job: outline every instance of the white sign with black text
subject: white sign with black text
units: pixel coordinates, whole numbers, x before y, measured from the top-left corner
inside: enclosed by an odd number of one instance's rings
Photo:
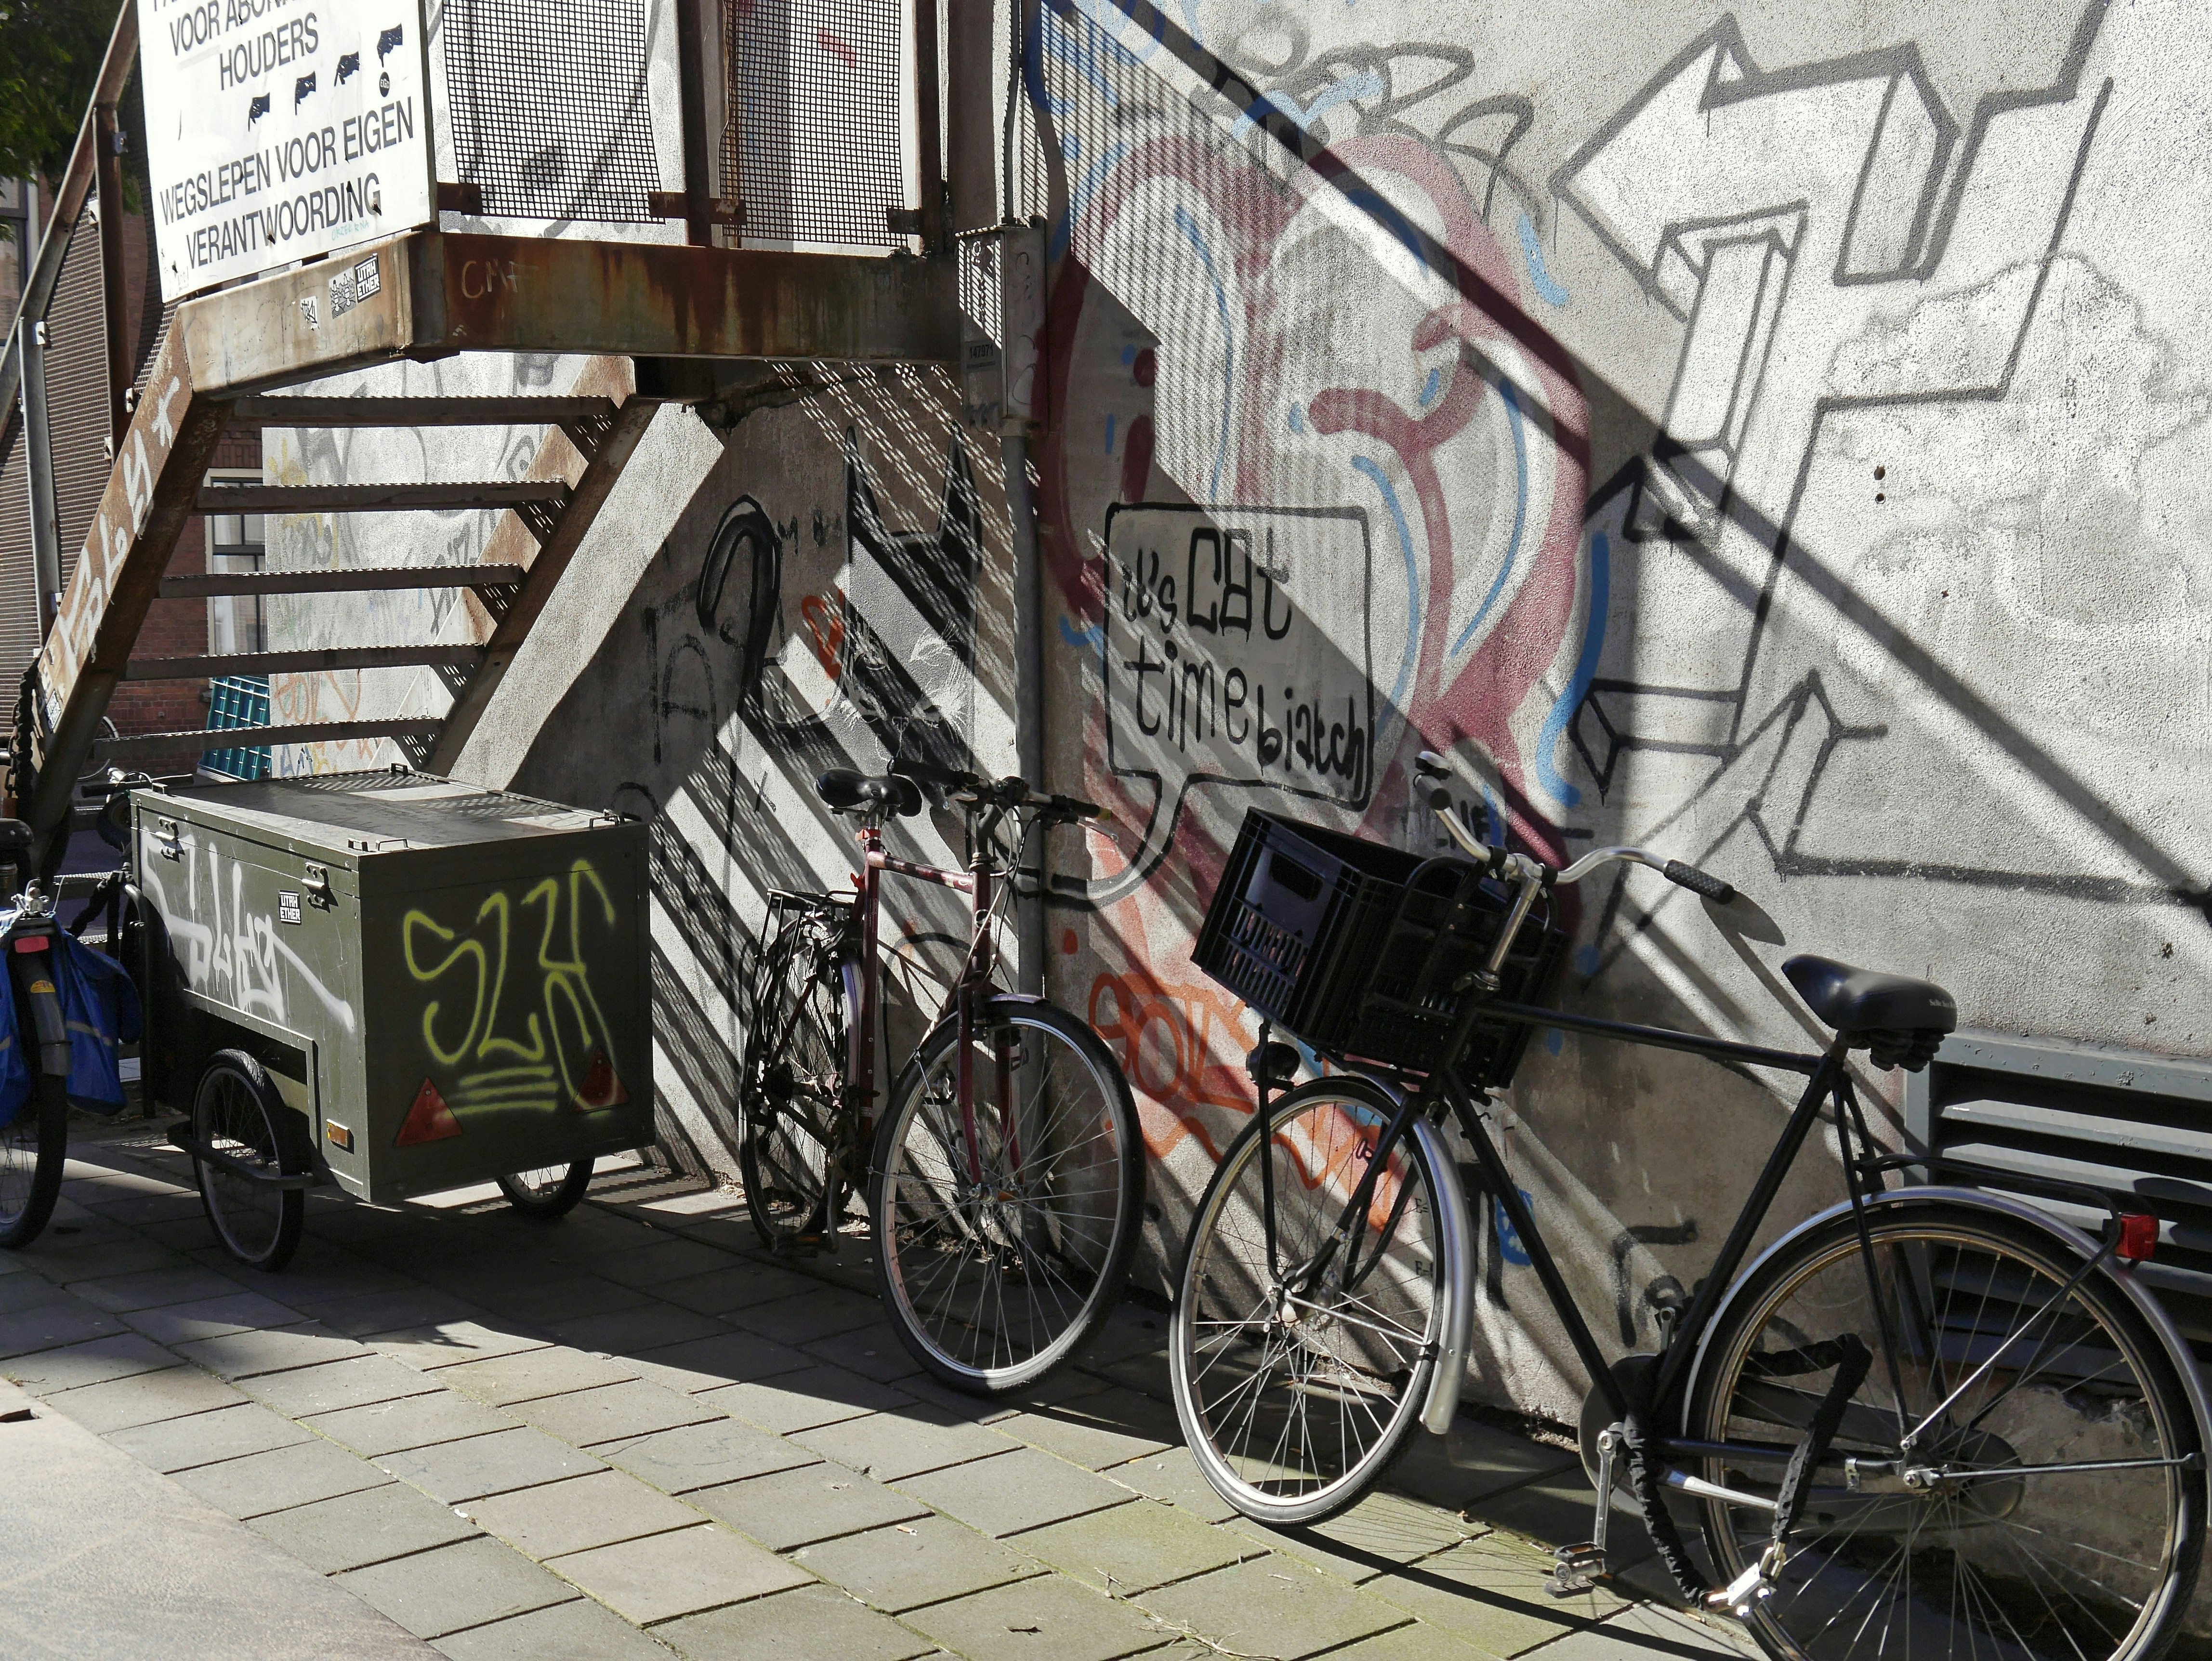
[[[164,300],[435,221],[421,0],[137,0],[146,133]]]

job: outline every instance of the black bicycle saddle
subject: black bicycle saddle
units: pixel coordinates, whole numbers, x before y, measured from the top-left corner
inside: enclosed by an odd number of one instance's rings
[[[1814,1014],[1838,1032],[1863,1039],[1878,1066],[1904,1065],[1916,1071],[1931,1059],[1942,1037],[1957,1027],[1957,1007],[1950,993],[1932,982],[1859,969],[1826,958],[1803,954],[1785,961],[1783,972]]]

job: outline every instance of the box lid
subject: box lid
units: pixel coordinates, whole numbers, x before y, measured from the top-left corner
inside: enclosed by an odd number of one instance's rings
[[[618,815],[558,804],[468,783],[395,769],[175,788],[149,794],[151,799],[166,800],[193,818],[220,822],[249,836],[362,855],[410,849],[459,847],[561,835],[620,822]]]

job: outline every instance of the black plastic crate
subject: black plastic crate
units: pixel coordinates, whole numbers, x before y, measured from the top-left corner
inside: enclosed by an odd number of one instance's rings
[[[1460,1000],[1453,984],[1486,958],[1509,904],[1504,889],[1468,861],[1436,859],[1249,809],[1200,932],[1193,956],[1195,964],[1272,1022],[1318,1050],[1415,1071],[1428,1071],[1440,1062]],[[1501,971],[1501,998],[1533,1002],[1544,995],[1565,942],[1559,931],[1533,917],[1523,928]],[[1473,1089],[1507,1084],[1526,1047],[1530,1028],[1495,1020],[1477,1024],[1456,1063],[1460,1076]]]

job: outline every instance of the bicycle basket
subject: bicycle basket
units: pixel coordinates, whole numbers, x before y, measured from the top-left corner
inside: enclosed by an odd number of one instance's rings
[[[1420,1073],[1441,1064],[1459,1004],[1454,984],[1486,958],[1508,907],[1504,890],[1468,861],[1430,859],[1381,843],[1285,819],[1256,808],[1249,811],[1199,934],[1193,957],[1196,965],[1272,1022],[1318,1050]],[[1531,1028],[1502,1020],[1476,1024],[1455,1064],[1462,1080],[1473,1089],[1504,1086],[1519,1065]],[[1522,930],[1501,970],[1501,999],[1536,1002],[1546,992],[1566,942],[1561,931],[1533,919]]]

